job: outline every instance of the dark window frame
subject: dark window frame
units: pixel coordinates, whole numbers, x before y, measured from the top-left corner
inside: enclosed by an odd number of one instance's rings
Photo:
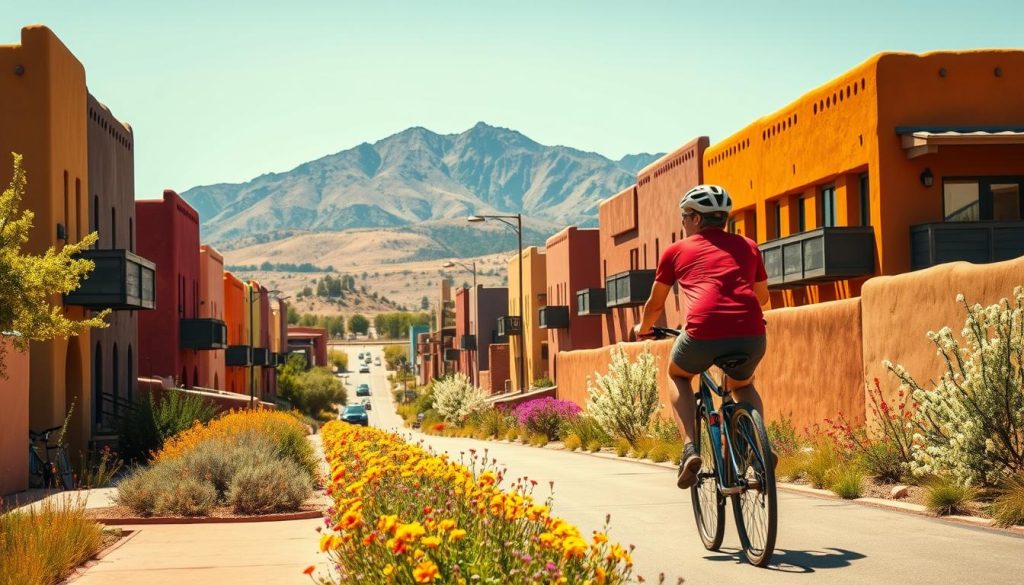
[[[991,187],[994,184],[1018,183],[1018,201],[1020,220],[1024,220],[1024,175],[976,175],[974,176],[943,176],[941,182],[941,188],[938,195],[941,199],[942,208],[941,221],[947,223],[947,214],[945,196],[945,187],[947,182],[962,183],[974,181],[978,184],[979,221],[993,221],[994,209],[994,202]],[[954,223],[964,223],[962,222],[950,222]]]

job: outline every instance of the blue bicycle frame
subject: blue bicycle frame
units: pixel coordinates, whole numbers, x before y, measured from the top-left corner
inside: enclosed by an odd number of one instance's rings
[[[748,488],[746,480],[737,463],[730,428],[732,416],[738,405],[732,400],[730,391],[717,384],[706,371],[701,373],[699,390],[696,394],[698,406],[707,418],[712,447],[721,446],[723,430],[725,435],[726,450],[729,456],[729,463],[735,482],[729,482],[725,473],[726,469],[720,447],[711,449],[715,459],[715,470],[719,493],[723,495],[732,495],[741,492]],[[716,394],[722,398],[722,404],[718,412],[714,408],[712,393]],[[762,466],[761,455],[758,451],[756,455]],[[700,474],[699,479],[704,480],[708,475]],[[752,444],[752,438],[748,437],[748,444]]]

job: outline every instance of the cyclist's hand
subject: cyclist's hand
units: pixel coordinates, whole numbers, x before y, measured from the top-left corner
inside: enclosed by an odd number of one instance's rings
[[[633,333],[634,339],[640,340],[652,338],[656,335],[653,330],[649,330],[645,332],[641,332],[640,328],[642,324],[636,324],[633,328]]]

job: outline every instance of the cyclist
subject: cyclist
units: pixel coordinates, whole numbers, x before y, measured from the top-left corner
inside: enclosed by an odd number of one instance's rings
[[[765,353],[766,343],[762,308],[768,301],[767,276],[757,244],[748,238],[723,231],[732,207],[731,199],[724,188],[714,185],[698,185],[687,192],[680,201],[684,238],[667,247],[660,258],[651,294],[644,307],[641,322],[633,328],[638,339],[652,335],[652,330],[663,311],[665,300],[673,285],[678,282],[684,293],[686,304],[686,326],[676,340],[670,355],[669,374],[673,387],[669,390],[674,411],[684,436],[684,446],[677,479],[678,488],[687,489],[695,483],[702,461],[693,445],[695,430],[695,402],[691,379],[710,367],[716,358],[727,354],[744,353],[750,357],[746,362],[727,371],[727,386],[737,401],[749,403],[763,415],[762,401],[753,384],[754,370]]]

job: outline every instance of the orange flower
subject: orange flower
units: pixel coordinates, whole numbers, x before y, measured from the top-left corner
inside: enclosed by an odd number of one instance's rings
[[[436,548],[440,545],[441,541],[440,537],[436,536],[430,536],[422,539],[421,544],[427,548],[431,549]]]
[[[302,572],[307,575],[312,575],[313,571],[314,573],[315,567],[311,565],[310,565]]]
[[[414,578],[417,583],[431,583],[439,574],[439,569],[433,562],[428,559],[423,561],[413,569],[413,574]]]
[[[457,541],[462,540],[465,536],[467,532],[463,529],[453,529],[450,534],[450,541]]]

